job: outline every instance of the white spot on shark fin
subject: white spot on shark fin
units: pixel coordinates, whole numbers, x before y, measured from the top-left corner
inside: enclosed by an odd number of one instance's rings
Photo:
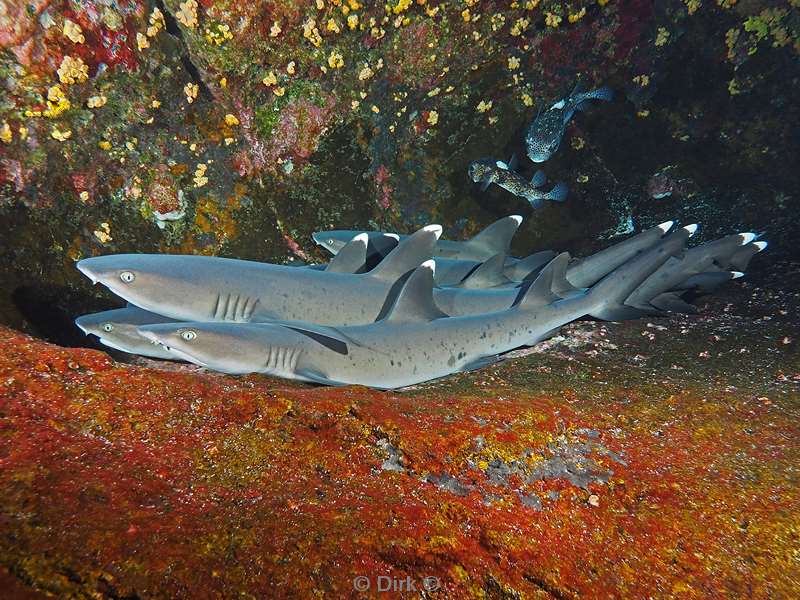
[[[690,236],[693,236],[696,232],[698,228],[698,224],[689,224],[691,225],[684,226],[683,229],[684,229],[688,232]]]
[[[663,233],[667,233],[673,226],[674,225],[674,221],[670,220],[665,222],[658,225],[657,227],[661,229]]]
[[[736,279],[740,278],[744,276],[744,273],[739,271],[731,271],[731,277],[732,279]]]
[[[398,241],[400,240],[400,236],[398,234],[394,233],[386,233],[385,235]]]
[[[752,244],[758,249],[759,253],[760,252],[767,248],[769,242],[765,241],[757,241]]]
[[[388,321],[429,321],[447,316],[435,305],[433,295],[435,264],[434,260],[427,260],[417,267],[405,283],[398,294],[393,305],[384,319]]]

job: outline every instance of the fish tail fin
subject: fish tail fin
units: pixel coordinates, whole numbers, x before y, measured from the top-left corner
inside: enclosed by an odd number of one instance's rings
[[[520,215],[511,215],[494,222],[470,239],[468,243],[473,246],[477,246],[489,251],[492,255],[500,253],[507,254],[510,248],[512,239],[523,219]]]
[[[485,192],[489,187],[491,184],[491,178],[487,177],[481,183],[481,184],[480,188],[481,192]]]
[[[607,86],[603,86],[594,90],[581,94],[583,100],[599,100],[608,102],[613,100],[614,94],[613,90]]]
[[[640,309],[625,304],[626,299],[656,271],[672,257],[682,256],[685,252],[685,245],[689,238],[696,230],[697,225],[690,225],[679,229],[664,237],[660,243],[646,251],[642,252],[611,272],[589,289],[590,308],[586,313],[596,318],[607,320],[622,320],[636,318],[649,313]],[[643,299],[649,303],[652,297]]]
[[[531,185],[537,188],[545,185],[547,181],[547,177],[543,170],[537,170],[534,174],[530,181]]]
[[[569,192],[569,189],[566,183],[562,182],[558,182],[548,193],[543,196],[544,199],[559,202],[565,201]]]
[[[432,257],[436,243],[442,232],[442,227],[438,225],[428,225],[403,240],[373,269],[367,275],[387,281],[395,281],[404,276],[425,261]]]

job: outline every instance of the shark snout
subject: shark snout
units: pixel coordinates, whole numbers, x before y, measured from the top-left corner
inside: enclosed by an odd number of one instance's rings
[[[94,271],[92,270],[91,265],[87,263],[88,258],[80,261],[76,265],[77,269],[91,280],[93,284],[98,284],[98,278]]]

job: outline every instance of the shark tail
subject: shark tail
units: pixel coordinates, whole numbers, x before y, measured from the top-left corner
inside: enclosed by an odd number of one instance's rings
[[[436,243],[442,232],[441,225],[428,225],[403,240],[374,268],[365,275],[393,282],[405,276],[433,255]]]
[[[523,219],[517,214],[502,218],[488,226],[469,240],[469,243],[474,246],[478,246],[487,250],[493,255],[499,253],[508,254],[512,239]]]
[[[674,221],[667,221],[657,226],[640,233],[588,257],[579,260],[570,266],[567,275],[570,282],[577,287],[588,287],[596,283],[610,272],[624,264],[639,253],[652,247],[659,243],[664,235],[670,231],[673,226]]]
[[[672,257],[680,257],[685,251],[685,245],[689,238],[696,230],[697,225],[690,225],[679,229],[664,237],[660,243],[646,251],[642,252],[610,273],[589,289],[589,301],[590,307],[586,314],[604,320],[623,320],[641,317],[649,312],[625,304],[625,300],[644,282],[665,263]],[[649,297],[648,302],[654,298]]]

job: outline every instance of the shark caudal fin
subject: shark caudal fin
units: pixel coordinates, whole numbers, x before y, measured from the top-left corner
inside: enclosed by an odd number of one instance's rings
[[[340,273],[356,273],[362,270],[366,264],[368,242],[369,236],[365,233],[360,233],[344,246],[330,261],[324,270],[327,272]]]
[[[674,289],[675,291],[696,290],[704,292],[710,292],[727,282],[743,276],[743,272],[733,271],[714,271],[712,272],[706,272],[698,273],[689,277]]]
[[[512,239],[523,219],[518,215],[513,215],[503,218],[491,224],[469,240],[468,244],[482,248],[488,251],[493,255],[499,253],[508,254]]]
[[[519,281],[532,280],[544,266],[556,257],[556,252],[549,250],[532,254],[525,258],[521,259],[511,266],[505,268],[505,275],[514,281]]]
[[[661,241],[662,237],[673,228],[674,221],[667,221],[657,226],[640,233],[588,257],[578,260],[569,266],[567,274],[568,280],[577,287],[588,287],[598,282],[605,276],[628,261],[639,253],[654,246]]]
[[[746,245],[732,255],[727,266],[742,271],[746,270],[752,258],[757,254],[763,251],[768,245],[768,241],[755,241]]]
[[[679,229],[668,235],[658,245],[639,254],[607,275],[588,290],[592,305],[587,314],[600,319],[614,321],[641,317],[648,312],[625,304],[626,299],[670,258],[682,256],[685,252],[685,244],[689,238],[697,229],[697,225],[690,225]],[[655,296],[647,298],[648,302]]]
[[[513,304],[522,309],[544,306],[567,297],[576,295],[583,292],[570,284],[566,278],[566,271],[570,257],[568,253],[561,253],[549,262],[541,271],[536,278],[527,288],[523,288]]]
[[[393,282],[404,276],[424,262],[433,256],[436,243],[442,232],[441,225],[428,225],[403,240],[373,269],[367,275],[386,281]]]
[[[457,287],[468,289],[478,289],[489,288],[513,282],[504,273],[505,254],[497,254],[482,263],[463,280]]]
[[[400,290],[392,306],[383,320],[400,322],[419,321],[429,321],[448,316],[436,307],[433,296],[435,264],[434,260],[427,260],[416,268]]]
[[[547,177],[543,170],[537,170],[534,174],[529,183],[534,187],[539,188],[546,184],[547,180]]]

